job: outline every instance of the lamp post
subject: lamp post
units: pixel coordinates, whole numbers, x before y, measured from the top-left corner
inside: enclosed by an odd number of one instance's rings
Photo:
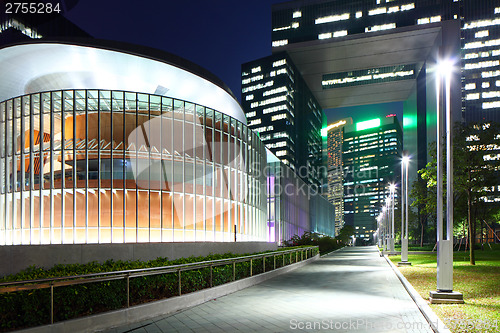
[[[398,266],[412,265],[408,260],[408,211],[409,207],[408,202],[408,174],[409,156],[405,155],[402,159],[401,168],[401,193],[403,194],[401,200],[401,262],[398,263]]]
[[[395,188],[395,184],[390,184],[389,188],[390,190],[390,195],[389,199],[390,209],[391,223],[390,234],[389,251],[391,252],[395,252],[395,246],[394,217]]]
[[[386,213],[387,207],[385,204],[382,209],[382,220],[383,238],[383,251],[387,251],[387,232]]]
[[[436,79],[437,121],[437,232],[437,291],[430,291],[430,303],[463,303],[463,295],[457,292],[453,292],[453,188],[452,130],[451,107],[451,78],[453,70],[453,64],[448,60],[443,60],[438,63]],[[443,155],[442,151],[444,126],[446,122],[446,141],[447,163],[447,200],[446,229],[444,229],[443,220]],[[443,94],[443,80],[445,89]],[[443,108],[445,112],[443,116]]]

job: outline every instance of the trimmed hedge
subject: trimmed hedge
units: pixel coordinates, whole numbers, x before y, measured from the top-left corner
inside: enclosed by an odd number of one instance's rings
[[[127,306],[126,279],[108,281],[69,286],[54,287],[54,322],[66,320],[122,308]],[[0,282],[19,281],[41,279],[55,277],[65,277],[95,273],[167,266],[198,262],[232,258],[251,254],[238,255],[228,253],[224,254],[213,254],[203,257],[190,257],[170,261],[166,258],[158,258],[147,262],[135,261],[117,261],[109,260],[102,264],[95,262],[84,264],[57,265],[47,270],[33,266],[17,274],[0,278]],[[50,324],[50,288],[42,289],[4,293],[0,294],[0,332],[42,325]],[[178,295],[178,273],[170,273],[130,278],[130,306],[167,298]],[[181,293],[185,294],[204,289],[210,287],[210,268],[199,269],[181,272]],[[213,267],[212,276],[213,286],[221,285],[233,280],[233,264]],[[235,274],[236,280],[250,276],[250,261],[235,264]],[[283,257],[276,257],[276,264],[272,257],[266,258],[265,265],[266,271],[273,270],[275,263],[277,268],[283,267]],[[252,262],[252,275],[263,273],[263,259],[257,259]],[[295,255],[284,255],[285,265],[297,262]],[[313,249],[313,255],[318,253],[317,249]],[[289,250],[292,248],[284,248],[277,251]]]

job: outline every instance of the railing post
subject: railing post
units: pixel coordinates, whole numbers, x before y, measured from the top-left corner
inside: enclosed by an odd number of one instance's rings
[[[296,253],[296,262],[298,262],[298,251],[294,252]]]
[[[127,273],[126,282],[127,299],[127,308],[131,307],[130,306],[130,275],[131,274]]]
[[[273,268],[275,271],[276,267],[276,256],[274,253],[273,258]]]
[[[285,254],[283,253],[282,257],[283,263],[283,268],[285,265]]]
[[[253,259],[250,259],[250,276],[253,276]]]
[[[210,287],[213,287],[213,266],[211,263],[210,268]]]
[[[290,259],[290,264],[292,264],[292,254],[290,251],[289,255]]]
[[[304,259],[304,255],[303,257],[304,254],[304,252],[302,249],[301,252],[301,261],[305,260]]]
[[[263,271],[265,274],[265,256],[263,256]]]
[[[234,259],[232,265],[233,263],[233,281],[235,281],[235,277],[236,273],[235,275],[236,271],[235,266],[235,262]]]
[[[179,268],[178,273],[178,291],[180,297],[181,295],[181,271]]]
[[[54,320],[54,290],[53,281],[51,282],[50,291],[50,295],[51,299],[50,300],[51,304],[50,305],[50,323],[53,324]]]

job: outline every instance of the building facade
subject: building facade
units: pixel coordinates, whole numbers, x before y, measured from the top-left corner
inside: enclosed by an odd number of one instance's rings
[[[324,119],[324,114],[315,98],[309,90],[298,70],[285,52],[281,52],[242,65],[242,105],[248,120],[248,127],[259,133],[261,139],[269,150],[303,179],[309,183],[319,186],[324,175],[321,174],[322,156],[321,157],[322,141],[320,134]]]
[[[274,5],[272,16],[272,49],[281,50],[286,49],[288,45],[303,43],[322,43],[341,39],[346,36],[371,33],[415,26],[425,26],[448,20],[459,20],[461,24],[462,51],[460,60],[454,59],[462,74],[462,116],[468,122],[500,121],[500,62],[498,58],[500,54],[500,4],[495,0],[413,0],[405,1],[363,0],[354,1],[348,0],[341,1],[315,0],[306,2],[297,1]],[[333,80],[343,78],[329,77],[330,73],[324,73],[327,86]],[[386,68],[386,72],[394,72],[394,69]]]
[[[247,127],[243,111],[231,93],[216,79],[188,63],[166,53],[137,55],[137,49],[124,44],[121,50],[95,40],[86,44],[41,41],[0,47],[0,138],[0,245],[168,242],[201,241],[266,241],[268,232],[266,224],[266,154],[259,136]]]
[[[344,225],[344,189],[343,185],[344,181],[343,171],[343,160],[342,155],[343,151],[344,131],[344,126],[352,124],[352,119],[348,118],[349,119],[343,119],[333,123],[322,130],[324,135],[326,132],[327,140],[327,167],[328,173],[327,177],[328,181],[327,194],[329,202],[333,204],[335,208],[335,234],[337,235]]]
[[[342,154],[344,174],[344,205],[345,223],[354,227],[356,237],[367,241],[373,239],[373,233],[377,230],[376,218],[384,205],[389,193],[389,185],[398,183],[400,179],[400,164],[402,149],[402,131],[400,123],[395,116],[390,115],[385,118],[378,118],[356,123],[345,127]],[[400,197],[396,196],[396,204]]]
[[[335,223],[333,217],[335,212],[335,208],[318,190],[318,188],[307,183],[300,177],[289,167],[283,163],[276,157],[271,152],[268,156],[267,175],[267,186],[269,241],[275,241],[280,245],[289,240],[294,236],[301,236],[306,232],[311,232],[326,236],[335,237]]]

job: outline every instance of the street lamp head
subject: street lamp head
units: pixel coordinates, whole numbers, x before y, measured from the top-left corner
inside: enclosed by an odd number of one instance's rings
[[[393,193],[395,191],[396,185],[394,184],[390,184],[389,188],[390,188],[391,193]]]
[[[454,70],[454,61],[449,58],[445,58],[447,59],[442,59],[438,60],[436,67],[437,72],[440,76],[445,77],[451,75],[451,74]]]
[[[403,156],[402,160],[403,164],[407,165],[409,162],[410,161],[410,157],[406,155],[404,156]]]

